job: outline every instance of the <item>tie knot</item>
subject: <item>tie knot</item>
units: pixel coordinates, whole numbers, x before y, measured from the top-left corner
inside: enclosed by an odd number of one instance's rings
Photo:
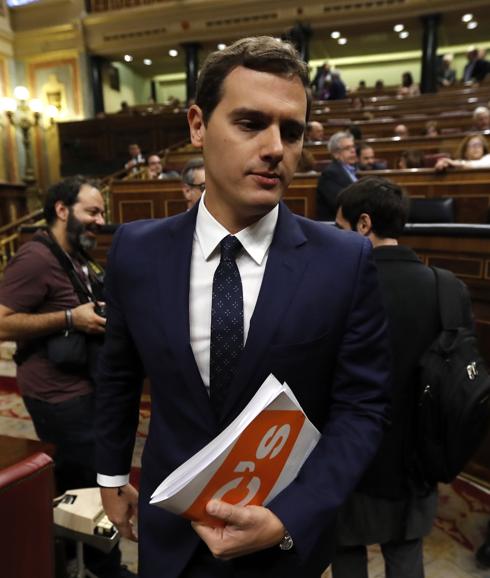
[[[242,246],[239,240],[234,236],[229,235],[223,239],[220,244],[221,250],[221,259],[230,260],[235,260],[238,252]]]

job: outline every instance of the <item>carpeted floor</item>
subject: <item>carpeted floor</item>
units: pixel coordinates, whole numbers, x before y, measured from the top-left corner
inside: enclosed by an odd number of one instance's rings
[[[489,492],[459,477],[452,485],[440,485],[440,495],[438,516],[431,534],[426,540],[425,549],[425,558],[426,578],[490,578],[490,570],[477,569],[473,552],[483,541],[487,523],[490,518],[490,497]],[[30,418],[18,393],[14,377],[0,377],[0,434],[15,437],[37,439]],[[148,430],[150,415],[149,400],[144,398],[141,405],[136,445],[133,457],[132,482],[138,483],[142,449]],[[369,578],[380,578],[384,576],[383,561],[377,546],[371,546],[369,550]],[[122,546],[124,560],[134,572],[137,567],[137,550],[135,544],[124,542]],[[323,578],[330,578],[330,571],[326,570]]]

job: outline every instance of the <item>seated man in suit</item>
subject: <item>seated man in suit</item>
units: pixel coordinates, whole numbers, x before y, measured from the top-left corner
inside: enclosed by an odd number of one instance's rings
[[[205,189],[205,174],[204,161],[202,157],[195,157],[187,162],[182,172],[182,191],[187,203],[187,210],[191,209],[199,200]]]
[[[390,377],[385,317],[369,242],[358,235],[347,235],[332,227],[293,215],[281,201],[300,158],[309,108],[308,69],[291,44],[269,37],[246,38],[208,56],[199,74],[196,101],[187,111],[192,144],[203,149],[207,191],[190,211],[165,219],[122,224],[113,240],[107,275],[107,337],[99,365],[97,409],[99,482],[106,512],[124,536],[134,537],[130,519],[136,508],[137,492],[128,482],[143,375],[151,380],[152,416],[142,462],[139,504],[139,578],[318,578],[329,563],[334,543],[333,525],[336,511],[356,484],[380,443],[387,417]],[[163,479],[207,444],[238,416],[270,373],[290,386],[311,421],[323,434],[294,481],[264,506],[232,505],[214,498],[207,503],[207,512],[218,520],[218,527],[193,522],[149,504],[150,496]],[[250,466],[241,470],[242,488],[253,481]]]
[[[357,180],[355,164],[357,160],[356,150],[353,136],[348,132],[339,131],[333,134],[328,143],[328,149],[334,160],[324,170],[319,179],[317,187],[317,216],[319,220],[334,220],[336,209],[336,199],[339,192]]]
[[[368,144],[364,143],[357,147],[358,162],[357,166],[358,170],[364,171],[379,170],[386,170],[386,163],[384,162],[376,161],[375,154],[373,147]]]
[[[305,142],[320,142],[324,140],[324,128],[322,124],[318,121],[308,121],[305,137]]]

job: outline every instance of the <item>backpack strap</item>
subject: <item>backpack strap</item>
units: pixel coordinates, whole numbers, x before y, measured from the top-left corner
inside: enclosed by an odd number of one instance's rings
[[[461,293],[458,280],[453,273],[447,270],[435,267],[431,267],[434,273],[436,281],[436,286],[440,317],[441,323],[444,330],[454,330],[464,325],[461,306]]]

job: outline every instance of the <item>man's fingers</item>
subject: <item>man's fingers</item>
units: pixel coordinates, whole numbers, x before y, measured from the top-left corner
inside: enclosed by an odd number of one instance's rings
[[[135,542],[137,541],[137,537],[134,531],[134,527],[133,523],[131,521],[116,525],[120,535],[125,538]]]

